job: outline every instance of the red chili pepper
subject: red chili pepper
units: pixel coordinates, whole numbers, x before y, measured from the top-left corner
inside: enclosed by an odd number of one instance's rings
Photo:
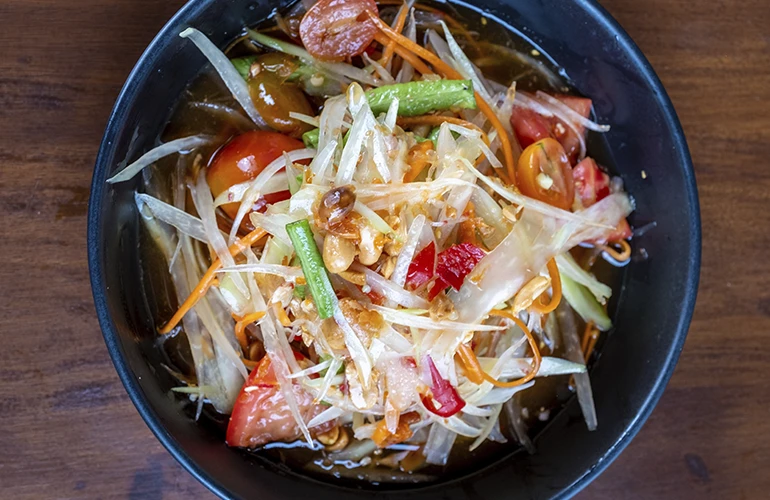
[[[435,242],[431,243],[418,252],[414,257],[409,267],[407,275],[406,286],[412,290],[418,288],[429,281],[433,277],[436,258],[436,253]]]
[[[430,356],[426,356],[424,360],[428,365],[432,382],[431,387],[432,397],[427,395],[422,397],[422,402],[427,410],[441,417],[448,418],[458,413],[466,404],[457,391],[448,380],[443,379]],[[434,401],[440,404],[440,408],[436,408]]]
[[[484,251],[470,243],[461,243],[450,247],[439,254],[436,269],[436,273],[441,280],[457,290],[460,289],[466,276],[471,272],[482,258],[486,255]]]
[[[433,300],[440,292],[450,286],[459,290],[465,278],[485,255],[485,252],[473,244],[465,243],[454,245],[439,253],[437,259],[435,245],[432,241],[430,244],[417,253],[409,267],[406,283],[407,288],[414,290],[425,284],[435,276],[437,277],[429,293],[429,299]]]

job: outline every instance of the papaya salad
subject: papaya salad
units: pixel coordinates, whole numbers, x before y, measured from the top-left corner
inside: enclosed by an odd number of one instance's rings
[[[367,0],[322,0],[297,4],[221,49],[193,26],[179,33],[209,61],[209,92],[185,97],[184,106],[199,117],[123,168],[107,181],[114,184],[139,178],[135,202],[154,249],[163,258],[162,277],[174,297],[157,318],[160,342],[183,348],[189,369],[171,360],[167,369],[180,381],[173,391],[200,416],[204,411],[226,416],[226,444],[249,450],[298,447],[311,455],[307,466],[322,470],[395,471],[418,478],[422,469],[446,465],[451,455],[510,440],[532,449],[527,420],[548,420],[548,405],[525,406],[522,401],[539,389],[554,401],[558,390],[577,395],[588,429],[598,426],[586,365],[601,334],[613,326],[606,309],[613,288],[597,279],[594,266],[627,263],[631,256],[629,216],[634,207],[619,178],[611,176],[588,155],[586,135],[610,130],[591,119],[592,101],[550,84],[534,50],[517,56],[543,78],[509,77],[506,81],[483,69],[500,61],[484,37],[468,29],[441,5]]]

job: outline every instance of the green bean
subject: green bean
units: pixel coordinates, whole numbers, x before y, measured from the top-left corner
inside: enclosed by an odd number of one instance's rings
[[[315,128],[306,132],[302,135],[302,139],[304,143],[307,148],[317,149],[319,140],[320,129]]]
[[[259,57],[255,55],[253,56],[248,56],[232,59],[231,62],[238,72],[244,79],[248,79],[251,67],[254,61]]]
[[[394,98],[399,98],[398,116],[414,116],[426,114],[431,112],[452,109],[475,109],[477,105],[471,80],[437,80],[435,81],[420,81],[390,85],[368,90],[365,94],[371,109],[375,115],[386,112]],[[318,148],[319,129],[307,131],[302,137],[303,141],[308,148]],[[427,139],[436,141],[439,128],[435,128]]]
[[[286,229],[294,247],[296,254],[299,258],[303,273],[321,319],[326,319],[333,316],[337,301],[336,295],[332,286],[321,255],[314,239],[313,233],[307,220],[303,219],[298,221],[287,224]]]
[[[369,105],[375,115],[386,112],[394,98],[399,98],[398,116],[417,116],[436,111],[452,109],[476,109],[477,105],[474,94],[472,82],[468,80],[436,80],[434,81],[419,81],[385,86],[368,90],[366,94]]]

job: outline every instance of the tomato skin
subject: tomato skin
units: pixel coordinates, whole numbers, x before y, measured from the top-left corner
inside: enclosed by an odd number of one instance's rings
[[[285,152],[303,148],[304,144],[300,141],[279,133],[270,131],[251,131],[235,137],[218,151],[209,165],[207,173],[207,181],[214,198],[232,186],[254,178],[268,165]],[[222,208],[232,219],[236,216],[238,209],[238,203],[224,204]]]
[[[254,448],[275,441],[288,441],[298,438],[301,434],[276,380],[269,356],[265,356],[257,367],[253,370],[236,400],[227,429],[226,442],[228,446]],[[313,403],[313,397],[296,383],[291,386],[301,414],[306,422],[322,412],[324,407]],[[331,422],[314,428],[313,431],[319,433],[329,430],[336,424]],[[246,392],[245,387],[256,387],[257,389]]]
[[[573,174],[576,194],[583,207],[587,208],[609,195],[610,191],[609,187],[610,181],[610,176],[601,171],[595,161],[591,158],[587,157],[578,164],[573,170]]]
[[[593,159],[587,157],[576,166],[573,171],[577,198],[583,207],[587,208],[600,201],[610,195],[610,176],[602,171]],[[623,218],[615,230],[606,239],[599,241],[593,241],[593,243],[600,244],[604,244],[608,241],[612,242],[627,239],[632,236],[632,231],[627,219]]]
[[[515,134],[520,144],[524,148],[538,141],[548,137],[556,139],[563,147],[571,164],[575,164],[578,158],[580,150],[580,140],[577,134],[556,117],[545,117],[529,109],[522,109],[514,108],[510,121]],[[585,118],[589,117],[592,105],[592,99],[563,95],[554,95],[557,99]],[[578,127],[580,134],[585,134],[583,127]]]
[[[378,29],[366,15],[366,9],[375,14],[379,13],[375,0],[320,0],[306,12],[300,25],[300,36],[303,44],[310,54],[321,60],[330,61],[341,61],[361,54],[369,47]]]
[[[575,194],[573,174],[568,158],[559,142],[551,138],[545,138],[527,147],[521,155],[516,167],[518,187],[524,195],[534,198],[564,210],[570,210],[573,204]],[[541,173],[546,175],[552,179],[553,185],[546,190],[538,181],[538,177]]]
[[[562,123],[557,119],[552,117],[552,136],[561,143],[570,161],[573,166],[578,159],[580,151],[580,140],[576,133],[571,129],[562,124],[562,127],[557,127],[555,123]],[[586,119],[590,116],[592,105],[592,99],[570,96],[561,96],[557,95],[556,98]],[[578,132],[585,137],[585,130],[582,126],[578,126]]]
[[[546,118],[529,109],[514,109],[510,121],[520,145],[525,148],[538,141],[551,136],[551,125]]]

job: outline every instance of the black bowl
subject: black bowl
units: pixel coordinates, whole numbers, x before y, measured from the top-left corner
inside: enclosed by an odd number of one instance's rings
[[[637,205],[632,221],[638,226],[655,220],[657,226],[634,240],[634,247],[646,251],[647,259],[638,255],[626,269],[614,316],[616,328],[603,344],[601,357],[590,370],[600,428],[588,433],[573,399],[536,440],[536,455],[514,454],[483,470],[427,488],[394,491],[381,487],[377,492],[337,487],[301,476],[256,456],[226,448],[219,434],[191,420],[168,393],[174,382],[162,368],[156,341],[152,296],[141,277],[138,243],[139,223],[132,196],[136,184],[106,185],[105,180],[129,154],[134,157],[152,147],[166,123],[181,92],[194,79],[206,61],[193,45],[176,35],[188,26],[197,27],[222,47],[240,33],[243,25],[253,25],[267,16],[274,5],[263,0],[192,0],[171,20],[147,49],[128,79],[109,121],[95,168],[89,211],[88,246],[92,286],[99,319],[112,360],[133,402],[152,431],[178,461],[214,492],[225,498],[276,498],[311,497],[360,498],[366,495],[407,495],[417,498],[566,498],[576,493],[608,466],[639,430],[660,397],[680,354],[694,307],[699,273],[701,238],[697,192],[687,144],[672,105],[648,62],[621,27],[593,0],[541,0],[533,1],[475,0],[474,7],[524,32],[541,51],[556,60],[566,71],[578,92],[593,98],[598,117],[613,128],[606,138],[604,161],[621,174]]]

